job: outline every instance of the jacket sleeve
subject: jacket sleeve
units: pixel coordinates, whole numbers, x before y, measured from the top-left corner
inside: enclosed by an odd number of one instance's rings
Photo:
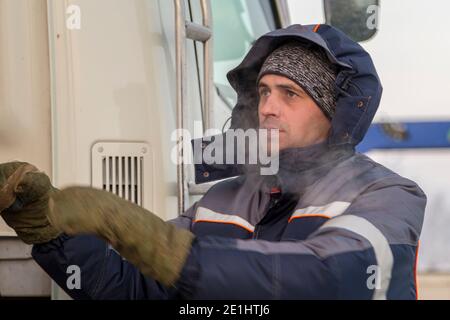
[[[117,300],[126,299],[178,299],[178,291],[174,288],[167,288],[155,281],[142,275],[136,267],[124,259],[106,242],[92,235],[81,235],[72,237],[64,234],[59,237],[47,243],[33,246],[32,255],[35,260],[58,285],[70,296],[74,299],[113,299]],[[179,227],[190,228],[190,221],[189,212],[193,210],[193,206],[182,216],[170,221]],[[75,277],[76,270],[79,270],[79,285],[77,285]]]
[[[426,200],[424,193],[412,182],[399,186],[394,179],[386,179],[357,198],[342,215],[329,219],[314,233],[305,240],[295,241],[270,242],[261,240],[241,240],[207,236],[197,238],[179,281],[189,285],[194,299],[406,299],[415,299],[414,266],[417,244],[422,224]]]

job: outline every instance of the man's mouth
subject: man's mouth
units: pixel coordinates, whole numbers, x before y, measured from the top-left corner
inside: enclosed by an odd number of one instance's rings
[[[260,129],[264,129],[269,131],[274,130],[278,130],[280,132],[284,132],[284,130],[277,127],[263,127]]]

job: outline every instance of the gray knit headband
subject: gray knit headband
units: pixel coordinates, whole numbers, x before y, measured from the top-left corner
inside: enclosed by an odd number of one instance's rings
[[[257,84],[263,76],[267,74],[276,74],[284,76],[295,82],[304,89],[317,104],[328,118],[332,119],[334,115],[336,107],[337,94],[335,88],[335,82],[337,74],[337,67],[331,63],[322,50],[302,44],[298,42],[291,42],[280,47],[273,51],[266,59],[260,71],[257,81]]]

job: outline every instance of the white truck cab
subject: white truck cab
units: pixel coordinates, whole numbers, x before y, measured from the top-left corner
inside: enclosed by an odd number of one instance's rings
[[[225,79],[226,72],[238,64],[254,41],[262,34],[288,24],[286,1],[264,0],[95,0],[0,0],[0,162],[19,160],[32,163],[51,176],[53,184],[60,188],[70,185],[88,185],[109,190],[154,212],[166,220],[177,216],[205,191],[205,186],[195,186],[192,166],[177,166],[170,158],[177,151],[176,128],[183,127],[194,133],[194,125],[201,123],[200,137],[207,128],[226,126],[236,97]],[[20,242],[2,220],[0,224],[0,296],[46,297],[51,295],[50,280],[31,258],[31,247]],[[54,290],[53,297],[60,297],[59,290]]]

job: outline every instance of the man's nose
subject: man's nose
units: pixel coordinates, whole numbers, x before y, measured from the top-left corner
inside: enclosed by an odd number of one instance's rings
[[[277,99],[275,95],[272,94],[269,96],[264,100],[260,102],[260,107],[259,107],[261,115],[266,117],[270,116],[279,117],[281,108],[280,107],[279,101],[277,101]]]

